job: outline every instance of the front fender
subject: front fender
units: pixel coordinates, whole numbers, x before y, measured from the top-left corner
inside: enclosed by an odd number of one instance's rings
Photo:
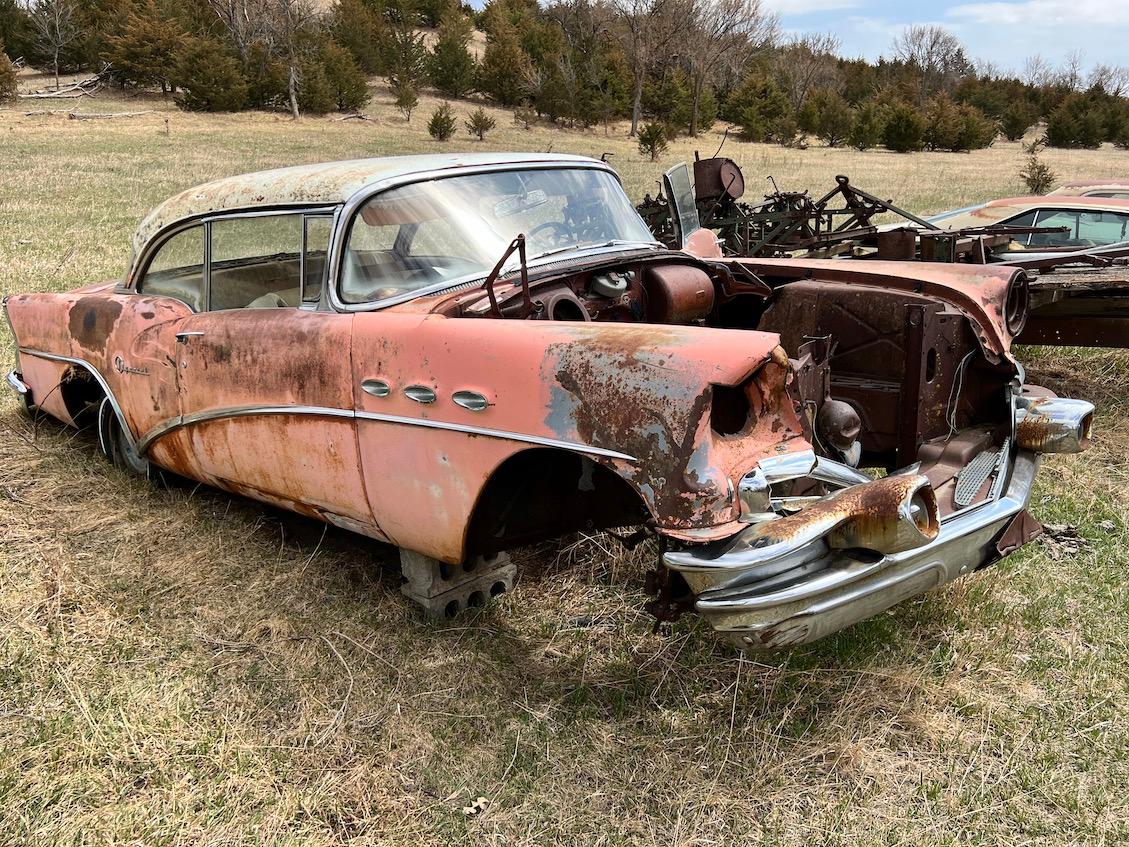
[[[530,444],[572,450],[614,471],[639,494],[658,530],[677,537],[720,536],[733,531],[738,515],[736,483],[761,457],[808,447],[786,387],[792,372],[774,334],[692,327],[451,318],[390,312],[356,315],[353,350],[357,412],[382,419],[427,421],[427,441],[415,426],[391,428],[374,420],[369,427],[400,446],[383,451],[382,478],[409,479],[411,490],[384,496],[375,480],[369,489],[379,521],[400,541],[407,538],[423,507],[449,524],[448,559],[454,537],[464,534],[452,524],[470,514],[484,484],[500,461]],[[747,422],[739,430],[720,435],[710,427],[715,386],[734,386],[748,398]],[[456,401],[470,391],[486,400],[482,408],[466,409]],[[414,398],[422,387],[433,393],[434,401],[422,404]],[[380,397],[364,392],[364,381],[381,384]]]

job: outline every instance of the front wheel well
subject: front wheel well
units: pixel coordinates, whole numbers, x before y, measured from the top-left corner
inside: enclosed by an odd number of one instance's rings
[[[615,471],[579,454],[551,448],[538,448],[521,452],[509,458],[494,471],[478,498],[468,526],[466,545],[466,556],[488,555],[584,529],[594,530],[647,523],[650,515],[639,493]]]

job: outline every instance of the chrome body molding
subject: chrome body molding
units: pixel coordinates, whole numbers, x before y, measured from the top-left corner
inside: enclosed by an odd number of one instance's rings
[[[478,412],[484,411],[491,405],[486,397],[478,392],[466,390],[455,391],[451,398],[455,404],[465,409]]]
[[[580,443],[450,422],[327,407],[295,405],[257,405],[219,408],[176,417],[163,422],[144,434],[136,443],[137,453],[143,456],[156,440],[176,430],[212,421],[242,417],[266,415],[301,415],[374,421],[432,429],[459,432],[469,435],[563,449],[573,452],[634,463],[636,458],[620,452]]]
[[[740,647],[756,649],[775,649],[807,643],[871,617],[907,599],[950,582],[998,559],[996,541],[1013,519],[1025,509],[1031,495],[1039,455],[1027,450],[1016,450],[1005,468],[1007,486],[979,503],[945,516],[936,539],[929,543],[900,553],[861,555],[855,551],[832,549],[823,539],[816,540],[769,568],[762,562],[751,567],[743,566],[739,549],[733,558],[724,553],[687,562],[685,550],[680,556],[663,558],[667,565],[682,572],[697,595],[696,608],[718,630],[731,633]]]
[[[449,422],[328,407],[293,405],[255,405],[219,408],[171,418],[155,426],[139,438],[135,437],[113,392],[100,372],[91,363],[79,358],[49,353],[28,348],[20,348],[20,353],[49,360],[69,363],[83,368],[91,374],[103,390],[120,423],[125,437],[138,456],[143,457],[156,440],[175,430],[214,420],[261,415],[306,415],[376,421],[432,429],[460,432],[470,435],[557,448],[588,455],[634,463],[639,461],[634,457],[620,452],[591,445],[527,434]]]
[[[391,391],[389,384],[385,381],[373,378],[369,378],[362,381],[361,386],[362,390],[374,397],[382,398],[390,396]]]
[[[407,398],[421,404],[427,405],[435,403],[437,398],[436,393],[433,389],[427,386],[419,385],[411,385],[404,388],[404,393]]]
[[[29,393],[29,389],[27,385],[23,383],[19,375],[16,371],[10,371],[7,375],[6,380],[7,384],[19,395],[24,396]]]
[[[103,376],[94,365],[84,359],[45,352],[29,348],[19,347],[19,353],[52,361],[64,362],[81,367],[89,372],[105,393],[122,429],[124,436],[132,448],[142,455],[143,451],[138,449],[138,442],[132,431],[121,407],[115,395]]]

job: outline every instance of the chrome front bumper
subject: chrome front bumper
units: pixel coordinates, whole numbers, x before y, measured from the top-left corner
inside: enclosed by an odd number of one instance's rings
[[[988,498],[944,517],[936,538],[923,546],[886,556],[832,548],[821,538],[792,553],[784,567],[766,568],[763,560],[751,566],[746,545],[741,544],[741,536],[756,531],[753,525],[729,541],[727,552],[682,550],[664,555],[664,564],[682,573],[696,595],[696,608],[717,630],[732,633],[739,646],[752,649],[776,649],[807,643],[875,615],[907,599],[943,585],[1002,557],[996,546],[1002,534],[1027,505],[1033,486],[1039,455],[1020,448],[1011,452],[1007,470]]]
[[[17,372],[12,371],[7,374],[6,381],[9,387],[18,394],[22,396],[29,394],[29,388],[22,380]]]

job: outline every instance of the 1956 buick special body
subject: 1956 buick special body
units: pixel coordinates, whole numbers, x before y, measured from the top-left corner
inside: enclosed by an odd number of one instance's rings
[[[300,167],[220,180],[170,198],[141,223],[125,277],[66,293],[10,295],[4,305],[19,351],[8,382],[31,408],[74,425],[96,427],[102,451],[138,474],[156,467],[305,514],[400,547],[408,595],[433,610],[453,613],[508,588],[514,574],[505,550],[575,530],[636,526],[661,538],[651,609],[662,618],[694,608],[743,646],[769,648],[808,642],[996,560],[1032,537],[1038,526],[1025,512],[1039,453],[1080,451],[1087,446],[1092,406],[1028,386],[1009,348],[1026,314],[1025,276],[1019,270],[914,264],[722,260],[702,232],[687,232],[683,243],[706,258],[656,245],[608,165],[574,156],[496,155],[392,158]]]

